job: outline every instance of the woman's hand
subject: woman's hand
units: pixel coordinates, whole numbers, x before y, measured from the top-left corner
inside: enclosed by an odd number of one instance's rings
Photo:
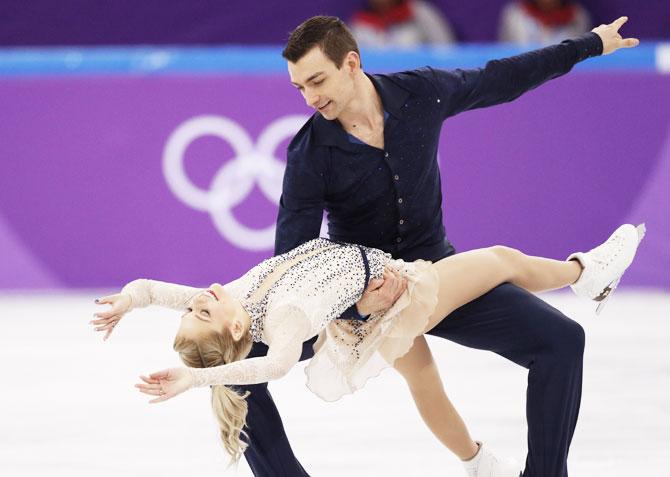
[[[193,386],[194,382],[193,375],[185,368],[171,368],[151,374],[147,377],[143,376],[139,377],[145,382],[134,385],[143,393],[158,396],[158,398],[149,401],[149,403],[156,403],[165,401],[187,390]]]
[[[103,339],[104,341],[110,336],[116,325],[121,319],[131,308],[131,299],[129,295],[123,294],[115,294],[112,295],[96,299],[95,302],[100,305],[105,304],[110,304],[111,308],[105,311],[100,312],[93,314],[98,318],[88,323],[97,326],[94,331],[107,331]]]

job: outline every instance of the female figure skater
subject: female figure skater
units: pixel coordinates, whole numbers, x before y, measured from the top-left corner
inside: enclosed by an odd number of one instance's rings
[[[606,242],[586,253],[574,253],[565,261],[529,256],[509,247],[499,246],[463,252],[435,262],[395,260],[381,250],[322,239],[311,240],[282,255],[264,261],[239,278],[225,285],[215,284],[203,289],[144,279],[129,282],[120,293],[95,300],[100,304],[111,304],[110,310],[97,313],[98,319],[91,322],[108,337],[123,315],[132,309],[154,304],[185,311],[173,346],[187,367],[169,369],[141,377],[144,382],[135,386],[143,393],[156,396],[150,403],[162,402],[193,387],[211,385],[213,406],[224,447],[235,462],[244,450],[245,398],[225,386],[262,383],[282,377],[299,361],[303,341],[318,335],[314,356],[306,368],[307,386],[321,398],[330,402],[358,389],[385,367],[393,366],[405,378],[424,421],[440,441],[463,460],[470,475],[519,475],[520,467],[510,463],[502,473],[486,473],[479,467],[481,444],[472,440],[463,422],[444,393],[442,383],[423,334],[456,309],[504,282],[511,282],[534,293],[580,283],[572,289],[603,304],[632,261],[645,227],[626,224],[618,228]],[[380,279],[393,273],[405,277],[406,289],[392,307],[363,321],[334,319],[359,299],[370,279]],[[253,341],[262,341],[270,347],[267,356],[245,359]]]

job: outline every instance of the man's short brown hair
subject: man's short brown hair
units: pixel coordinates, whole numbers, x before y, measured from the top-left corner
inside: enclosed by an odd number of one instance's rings
[[[291,32],[287,43],[282,53],[283,57],[294,64],[315,46],[319,46],[323,52],[339,69],[342,65],[346,56],[351,50],[360,55],[357,43],[347,26],[339,18],[332,16],[314,16],[305,21]]]

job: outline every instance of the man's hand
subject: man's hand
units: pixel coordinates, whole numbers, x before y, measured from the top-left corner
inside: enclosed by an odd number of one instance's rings
[[[383,311],[391,307],[400,296],[407,289],[407,280],[394,270],[388,268],[384,270],[384,274],[382,279],[375,279],[371,280],[361,298],[356,305],[359,313],[364,316],[369,314]]]
[[[603,24],[593,29],[592,31],[600,36],[603,44],[603,55],[611,53],[621,48],[631,48],[639,45],[639,39],[633,38],[623,38],[619,33],[619,29],[628,21],[628,17],[623,16],[619,18],[612,23],[608,25]]]

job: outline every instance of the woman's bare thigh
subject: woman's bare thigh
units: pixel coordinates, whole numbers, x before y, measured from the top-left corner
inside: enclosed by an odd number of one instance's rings
[[[489,247],[460,253],[443,259],[433,264],[439,276],[439,284],[438,301],[435,311],[431,316],[425,331],[430,330],[446,316],[461,306],[481,296],[502,283],[509,281],[512,271],[496,251],[496,247]]]

